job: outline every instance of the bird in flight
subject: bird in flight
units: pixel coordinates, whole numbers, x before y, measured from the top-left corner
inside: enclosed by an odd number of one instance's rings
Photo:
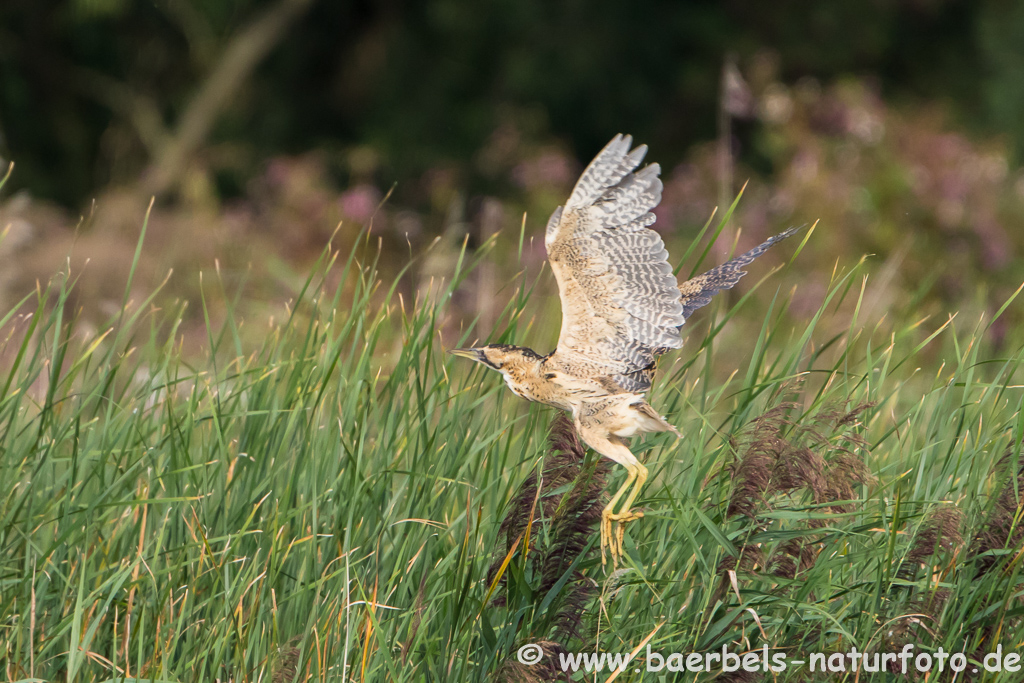
[[[799,230],[795,227],[776,235],[750,251],[679,285],[660,235],[649,228],[656,220],[651,210],[659,204],[663,187],[656,162],[636,171],[647,151],[645,144],[631,150],[632,136],[617,135],[585,169],[564,207],[557,208],[548,221],[545,238],[548,259],[558,285],[562,311],[562,324],[556,350],[544,356],[524,347],[498,344],[452,350],[453,354],[473,360],[500,372],[514,395],[569,411],[579,436],[590,448],[627,468],[627,479],[603,510],[601,525],[602,565],[606,564],[606,548],[615,568],[623,553],[624,526],[644,514],[631,508],[649,473],[629,449],[626,440],[639,433],[669,431],[681,438],[681,434],[643,398],[652,383],[657,357],[684,344],[679,329],[695,310],[709,303],[716,292],[733,287],[745,273],[742,269],[774,244]],[[628,495],[616,513],[616,505],[629,488]]]

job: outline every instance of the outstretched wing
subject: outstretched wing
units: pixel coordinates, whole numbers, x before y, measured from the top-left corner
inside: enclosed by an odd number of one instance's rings
[[[588,369],[593,375],[618,376],[636,372],[653,364],[657,349],[679,348],[682,344],[679,328],[685,320],[679,289],[661,237],[648,227],[656,220],[651,210],[661,201],[660,167],[655,163],[635,172],[647,151],[643,144],[630,152],[632,137],[618,135],[600,152],[583,173],[566,204],[555,211],[548,223],[545,240],[549,261],[559,286],[563,320],[556,353],[563,364]]]
[[[749,251],[725,263],[680,284],[679,289],[682,298],[683,316],[687,320],[694,311],[708,304],[717,292],[732,288],[747,272],[741,269],[746,266],[776,243],[792,235],[804,226],[791,228],[772,237]]]
[[[679,285],[684,318],[689,319],[693,312],[709,303],[716,293],[734,287],[747,272],[741,269],[746,266],[776,243],[791,236],[804,226],[791,228],[772,237],[753,249]],[[637,393],[643,393],[650,389],[656,369],[656,364],[652,361],[649,365],[631,372],[621,374],[614,377],[615,382],[626,391]],[[652,349],[652,354],[655,358],[669,350],[668,348]]]

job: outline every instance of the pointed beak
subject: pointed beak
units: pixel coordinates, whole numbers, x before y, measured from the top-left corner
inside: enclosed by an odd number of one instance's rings
[[[448,351],[453,355],[470,359],[479,362],[483,362],[483,354],[480,350],[471,348],[459,348]]]

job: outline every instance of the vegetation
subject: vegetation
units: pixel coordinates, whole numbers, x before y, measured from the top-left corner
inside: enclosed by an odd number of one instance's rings
[[[80,325],[70,301],[76,282],[65,273],[0,318],[0,467],[9,486],[0,503],[0,669],[9,680],[274,680],[548,680],[559,651],[627,652],[647,644],[660,653],[758,650],[764,643],[794,659],[809,652],[896,652],[908,641],[921,651],[963,652],[977,663],[988,651],[1021,649],[1021,534],[1022,350],[993,355],[986,333],[1013,301],[982,321],[916,320],[886,329],[868,311],[862,263],[841,263],[809,318],[786,312],[793,295],[777,291],[763,308],[754,306],[753,279],[736,305],[708,307],[684,350],[664,364],[652,400],[687,436],[651,438],[641,449],[653,475],[640,502],[647,515],[627,530],[628,568],[604,575],[591,519],[601,493],[622,474],[585,457],[572,435],[556,425],[554,451],[546,441],[552,410],[520,401],[487,375],[444,354],[446,349],[472,340],[473,331],[453,323],[446,310],[498,241],[492,238],[472,259],[463,247],[446,278],[411,299],[401,293],[402,274],[382,282],[365,232],[352,252],[327,251],[295,294],[286,315],[253,335],[234,314],[235,296],[217,276],[203,280],[202,311],[209,324],[205,360],[182,353],[181,312],[124,297],[119,311],[96,331]],[[552,335],[550,316],[531,316],[533,284],[522,275],[503,290],[495,342]],[[516,662],[518,647],[539,642],[547,658],[534,668]],[[688,680],[692,674],[636,674],[631,667],[616,680]],[[779,680],[815,680],[806,669],[791,668]],[[215,300],[228,311],[222,325],[209,321]],[[132,261],[133,274],[146,247],[143,237]],[[970,680],[1001,680],[983,670]]]
[[[1024,317],[1018,296],[1024,279],[1024,192],[1021,57],[1024,5],[999,1],[906,0],[867,8],[836,0],[813,4],[700,3],[536,2],[329,3],[315,0],[72,0],[0,2],[0,157],[18,163],[0,206],[0,477],[0,672],[10,681],[471,681],[608,680],[612,673],[562,673],[559,657],[583,652],[657,654],[774,651],[793,661],[814,653],[965,653],[965,672],[908,676],[914,680],[1016,681],[1019,674],[984,670],[986,653],[1022,651]],[[685,276],[790,226],[822,220],[800,245],[782,245],[760,259],[747,280],[686,323],[687,346],[664,359],[651,401],[686,435],[634,441],[652,472],[640,503],[646,515],[626,531],[627,568],[604,574],[593,519],[624,474],[586,451],[555,411],[515,399],[495,377],[444,353],[494,329],[491,341],[553,346],[560,318],[538,235],[587,159],[617,131],[649,144],[666,183],[656,225]],[[715,680],[866,680],[856,671],[811,674],[808,664],[777,673],[722,672]],[[615,680],[693,680],[669,668],[620,672]],[[707,215],[743,194],[710,233]],[[541,661],[527,666],[516,653],[536,644]]]

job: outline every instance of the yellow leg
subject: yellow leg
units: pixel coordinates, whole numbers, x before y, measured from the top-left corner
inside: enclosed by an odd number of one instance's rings
[[[614,413],[602,408],[603,412],[592,410],[575,416],[575,425],[583,441],[602,455],[625,467],[628,474],[623,486],[618,490],[602,513],[601,527],[602,567],[607,565],[606,548],[611,556],[613,568],[617,567],[619,560],[623,554],[623,540],[625,523],[643,517],[642,511],[632,512],[631,507],[648,476],[648,471],[630,451],[623,437],[609,432],[608,425],[600,420],[608,417],[615,418]],[[630,486],[632,488],[624,504],[616,514],[615,507]],[[618,522],[618,528],[613,533],[612,522]],[[630,395],[624,395],[629,400],[634,400]]]
[[[607,546],[612,559],[613,568],[617,567],[619,554],[612,531],[612,520],[616,517],[614,509],[619,499],[637,478],[639,473],[638,469],[644,466],[637,464],[624,464],[627,470],[627,477],[623,485],[616,493],[602,512],[601,531],[601,541],[602,567],[606,566],[605,550]],[[635,491],[628,499],[630,503],[635,496]],[[647,473],[645,468],[642,475],[646,480]]]
[[[617,514],[611,515],[611,519],[615,520],[617,523],[615,544],[617,545],[617,553],[620,557],[623,553],[623,543],[625,527],[626,523],[643,517],[643,511],[637,511],[635,512],[631,510],[632,505],[646,481],[648,474],[648,470],[643,464],[637,464],[637,476],[633,487],[629,495]]]

